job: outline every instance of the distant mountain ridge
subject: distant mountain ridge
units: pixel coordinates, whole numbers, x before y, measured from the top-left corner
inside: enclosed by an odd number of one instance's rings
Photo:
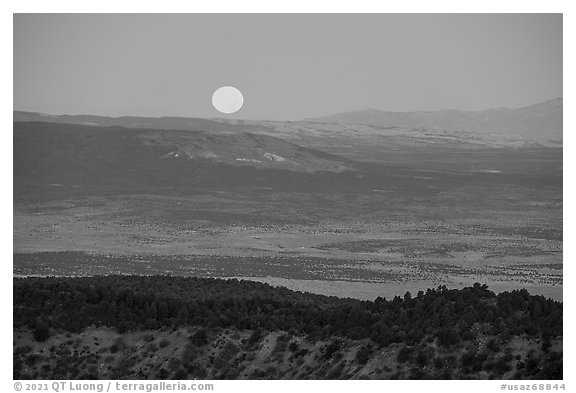
[[[52,123],[98,127],[122,127],[128,129],[199,131],[213,135],[232,135],[242,133],[270,136],[357,160],[366,159],[366,149],[397,149],[413,151],[415,147],[458,149],[497,148],[561,148],[563,137],[563,100],[560,98],[517,109],[500,108],[477,111],[448,110],[432,112],[388,112],[372,109],[338,114],[301,121],[274,121],[172,117],[114,117],[83,115],[53,115],[31,112],[13,111],[13,123],[33,122]],[[287,162],[269,155],[263,157],[264,152],[254,157],[241,155],[235,163],[260,166],[259,161],[285,166]],[[197,151],[194,157],[203,157],[202,153]],[[351,146],[357,146],[357,154]]]
[[[563,98],[558,98],[529,106],[515,109],[505,108],[497,108],[478,111],[445,110],[439,111],[390,112],[372,109],[341,113],[317,118],[307,119],[309,121],[323,123],[352,124],[385,127],[402,127],[420,129],[437,129],[451,131],[464,131],[474,133],[490,133],[508,135],[522,135],[538,141],[561,141],[563,132]]]

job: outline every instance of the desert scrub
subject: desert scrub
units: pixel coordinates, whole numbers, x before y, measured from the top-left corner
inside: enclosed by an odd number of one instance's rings
[[[142,340],[146,342],[151,342],[155,340],[155,337],[151,334],[147,333],[142,336]]]
[[[122,337],[117,337],[114,342],[110,347],[110,352],[112,353],[116,353],[116,352],[125,350],[127,347],[127,345],[125,341]]]
[[[359,349],[356,354],[356,361],[361,365],[365,365],[368,361],[373,352],[373,347],[369,344],[363,344]]]
[[[228,341],[218,355],[214,360],[214,366],[218,369],[222,369],[240,352],[240,348],[235,344],[231,341]]]

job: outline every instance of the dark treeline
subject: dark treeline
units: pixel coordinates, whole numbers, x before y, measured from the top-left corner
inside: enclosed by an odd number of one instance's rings
[[[99,276],[75,278],[36,278],[14,279],[14,327],[26,327],[33,329],[37,341],[46,339],[53,328],[77,333],[90,326],[105,326],[114,328],[121,333],[129,331],[184,326],[199,326],[276,331],[282,330],[317,338],[344,337],[352,339],[370,339],[381,347],[396,342],[416,345],[425,338],[435,338],[441,346],[447,347],[475,338],[479,333],[504,337],[520,335],[542,339],[546,342],[562,335],[562,303],[540,296],[532,296],[525,290],[517,290],[496,295],[483,284],[458,290],[450,290],[443,286],[387,300],[379,297],[374,301],[347,299],[297,292],[260,283],[247,281],[157,276]]]

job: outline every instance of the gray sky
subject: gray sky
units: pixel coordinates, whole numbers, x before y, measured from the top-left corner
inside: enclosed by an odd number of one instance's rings
[[[78,114],[154,116],[226,117],[256,119],[294,120],[352,110],[371,108],[394,111],[454,109],[475,110],[496,107],[519,107],[562,96],[562,16],[558,14],[344,14],[143,14],[139,15],[121,14],[19,14],[14,16],[14,109],[59,114]],[[243,92],[245,99],[243,110],[233,115],[223,115],[213,109],[211,99],[213,91],[223,85],[233,85]]]

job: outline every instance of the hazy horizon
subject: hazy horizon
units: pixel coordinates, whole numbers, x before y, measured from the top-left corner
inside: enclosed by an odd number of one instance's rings
[[[296,120],[367,109],[397,112],[451,110],[475,111],[496,108],[519,108],[562,97],[562,14],[179,14],[14,14],[14,110],[52,114],[157,117],[184,117],[274,120]],[[245,97],[245,105],[237,114],[221,115],[211,105],[212,92],[224,84],[240,88]]]
[[[217,119],[223,119],[252,120],[256,121],[266,119],[246,118],[238,118],[229,115],[218,113],[211,117],[189,116],[181,116],[161,115],[153,116],[133,115],[129,114],[113,116],[109,115],[103,115],[91,113],[54,113],[30,111],[14,108],[13,112],[21,112],[38,113],[43,115],[58,116],[98,116],[115,118],[130,117],[135,117],[166,118],[171,117],[194,118]],[[440,109],[433,111],[417,110],[395,111],[389,111],[385,109],[373,108],[366,108],[353,111],[346,111],[338,112],[341,114],[359,111],[375,111],[393,113],[416,113],[439,112],[457,111],[466,112],[477,112],[504,109],[519,109],[557,100],[563,100],[563,97],[560,96],[543,101],[519,107],[488,107],[483,109],[471,110],[467,110],[451,108]],[[268,121],[299,121],[308,119],[319,118],[337,114],[339,113],[328,113],[326,114],[302,119],[270,120]]]

